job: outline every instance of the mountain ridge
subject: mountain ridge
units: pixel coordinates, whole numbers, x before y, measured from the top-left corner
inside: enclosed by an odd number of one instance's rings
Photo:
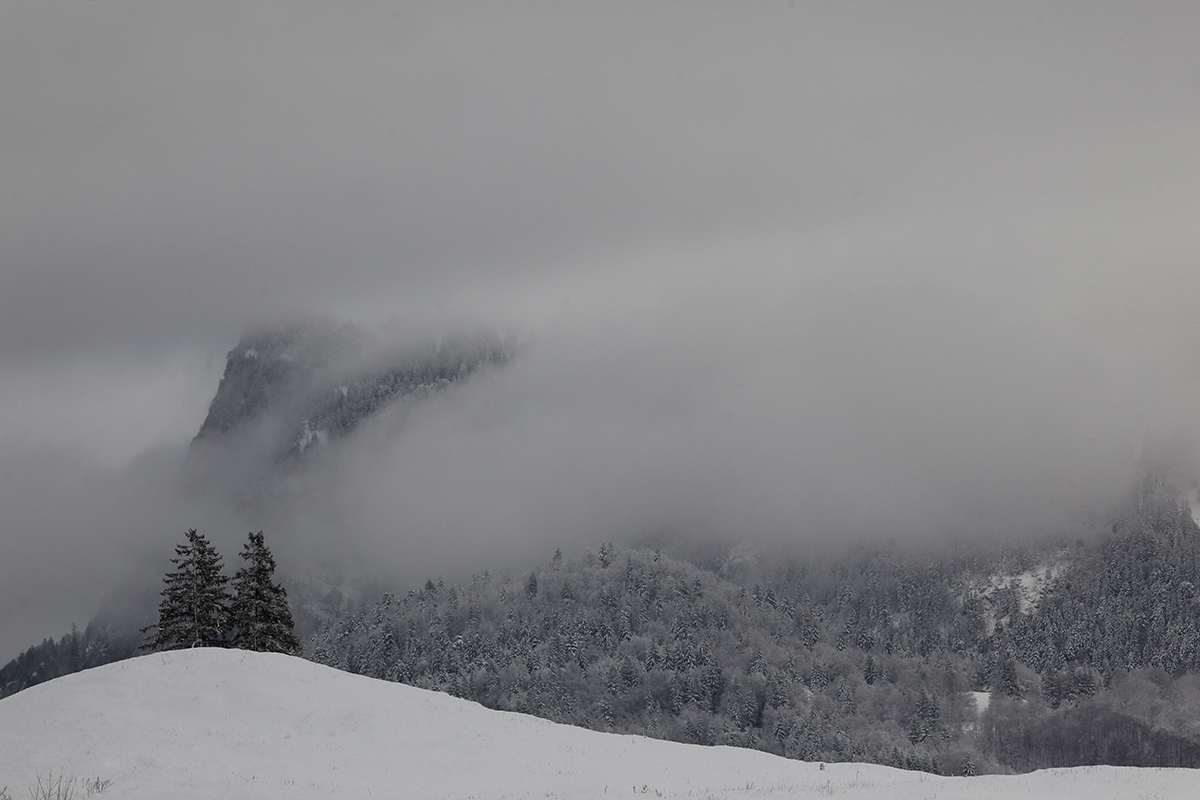
[[[388,405],[405,398],[419,399],[461,383],[481,368],[506,364],[517,352],[515,340],[488,333],[454,336],[401,345],[385,343],[379,336],[349,324],[305,323],[261,328],[246,332],[226,357],[225,371],[192,444],[235,439],[253,426],[267,427],[265,435],[277,461],[286,461],[303,455],[308,450],[344,436]]]

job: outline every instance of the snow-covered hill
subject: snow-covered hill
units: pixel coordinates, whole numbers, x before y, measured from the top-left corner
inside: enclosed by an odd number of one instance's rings
[[[488,710],[467,701],[398,684],[351,675],[289,656],[211,649],[149,655],[60,678],[0,701],[0,787],[17,799],[49,773],[78,776],[76,797],[84,797],[84,779],[111,782],[101,795],[126,798],[574,798],[654,797],[731,799],[768,797],[919,798],[1168,798],[1196,796],[1195,771],[1097,767],[1045,771],[1024,776],[944,778],[871,765],[798,763],[758,752],[721,747],[711,748],[593,732],[516,714]]]

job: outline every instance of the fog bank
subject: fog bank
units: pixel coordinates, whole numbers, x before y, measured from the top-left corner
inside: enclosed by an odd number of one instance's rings
[[[13,5],[0,36],[0,382],[0,657],[86,620],[127,570],[157,572],[190,526],[214,536],[231,564],[247,531],[264,529],[283,569],[334,561],[407,580],[479,569],[649,532],[687,531],[803,547],[853,537],[1010,537],[1076,523],[1126,482],[1149,440],[1188,451],[1200,437],[1195,399],[1200,388],[1200,149],[1200,8],[1194,4],[1027,3],[531,5],[462,4],[161,6],[113,3]],[[174,483],[185,449],[203,421],[228,353],[246,329],[306,315],[355,322],[401,342],[475,328],[519,336],[527,345],[510,364],[375,422],[285,477],[248,476],[258,504],[233,501],[225,490],[189,495]]]

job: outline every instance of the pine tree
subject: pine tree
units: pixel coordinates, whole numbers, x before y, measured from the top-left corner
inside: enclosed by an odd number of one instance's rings
[[[144,634],[154,629],[154,636],[148,636],[142,649],[169,650],[196,647],[225,646],[228,627],[228,595],[225,588],[228,578],[221,574],[223,566],[221,557],[204,536],[193,529],[186,532],[187,543],[175,546],[177,557],[170,560],[178,569],[165,575],[158,623],[141,630]]]
[[[270,551],[265,545],[262,531],[250,534],[240,556],[248,563],[236,573],[233,580],[234,594],[231,608],[232,626],[232,643],[236,648],[264,652],[279,652],[293,654],[299,651],[300,645],[294,634],[294,623],[286,598],[286,590],[280,585],[273,582],[276,564]]]

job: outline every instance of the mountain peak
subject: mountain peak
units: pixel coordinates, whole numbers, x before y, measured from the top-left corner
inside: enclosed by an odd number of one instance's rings
[[[514,354],[514,343],[493,334],[477,334],[399,345],[387,343],[375,335],[350,324],[306,323],[255,329],[247,332],[227,355],[224,374],[194,441],[222,439],[256,426],[269,426],[274,452],[283,459],[299,456],[310,448],[345,435],[382,408],[404,397],[422,397],[461,382],[481,367],[506,363]]]

